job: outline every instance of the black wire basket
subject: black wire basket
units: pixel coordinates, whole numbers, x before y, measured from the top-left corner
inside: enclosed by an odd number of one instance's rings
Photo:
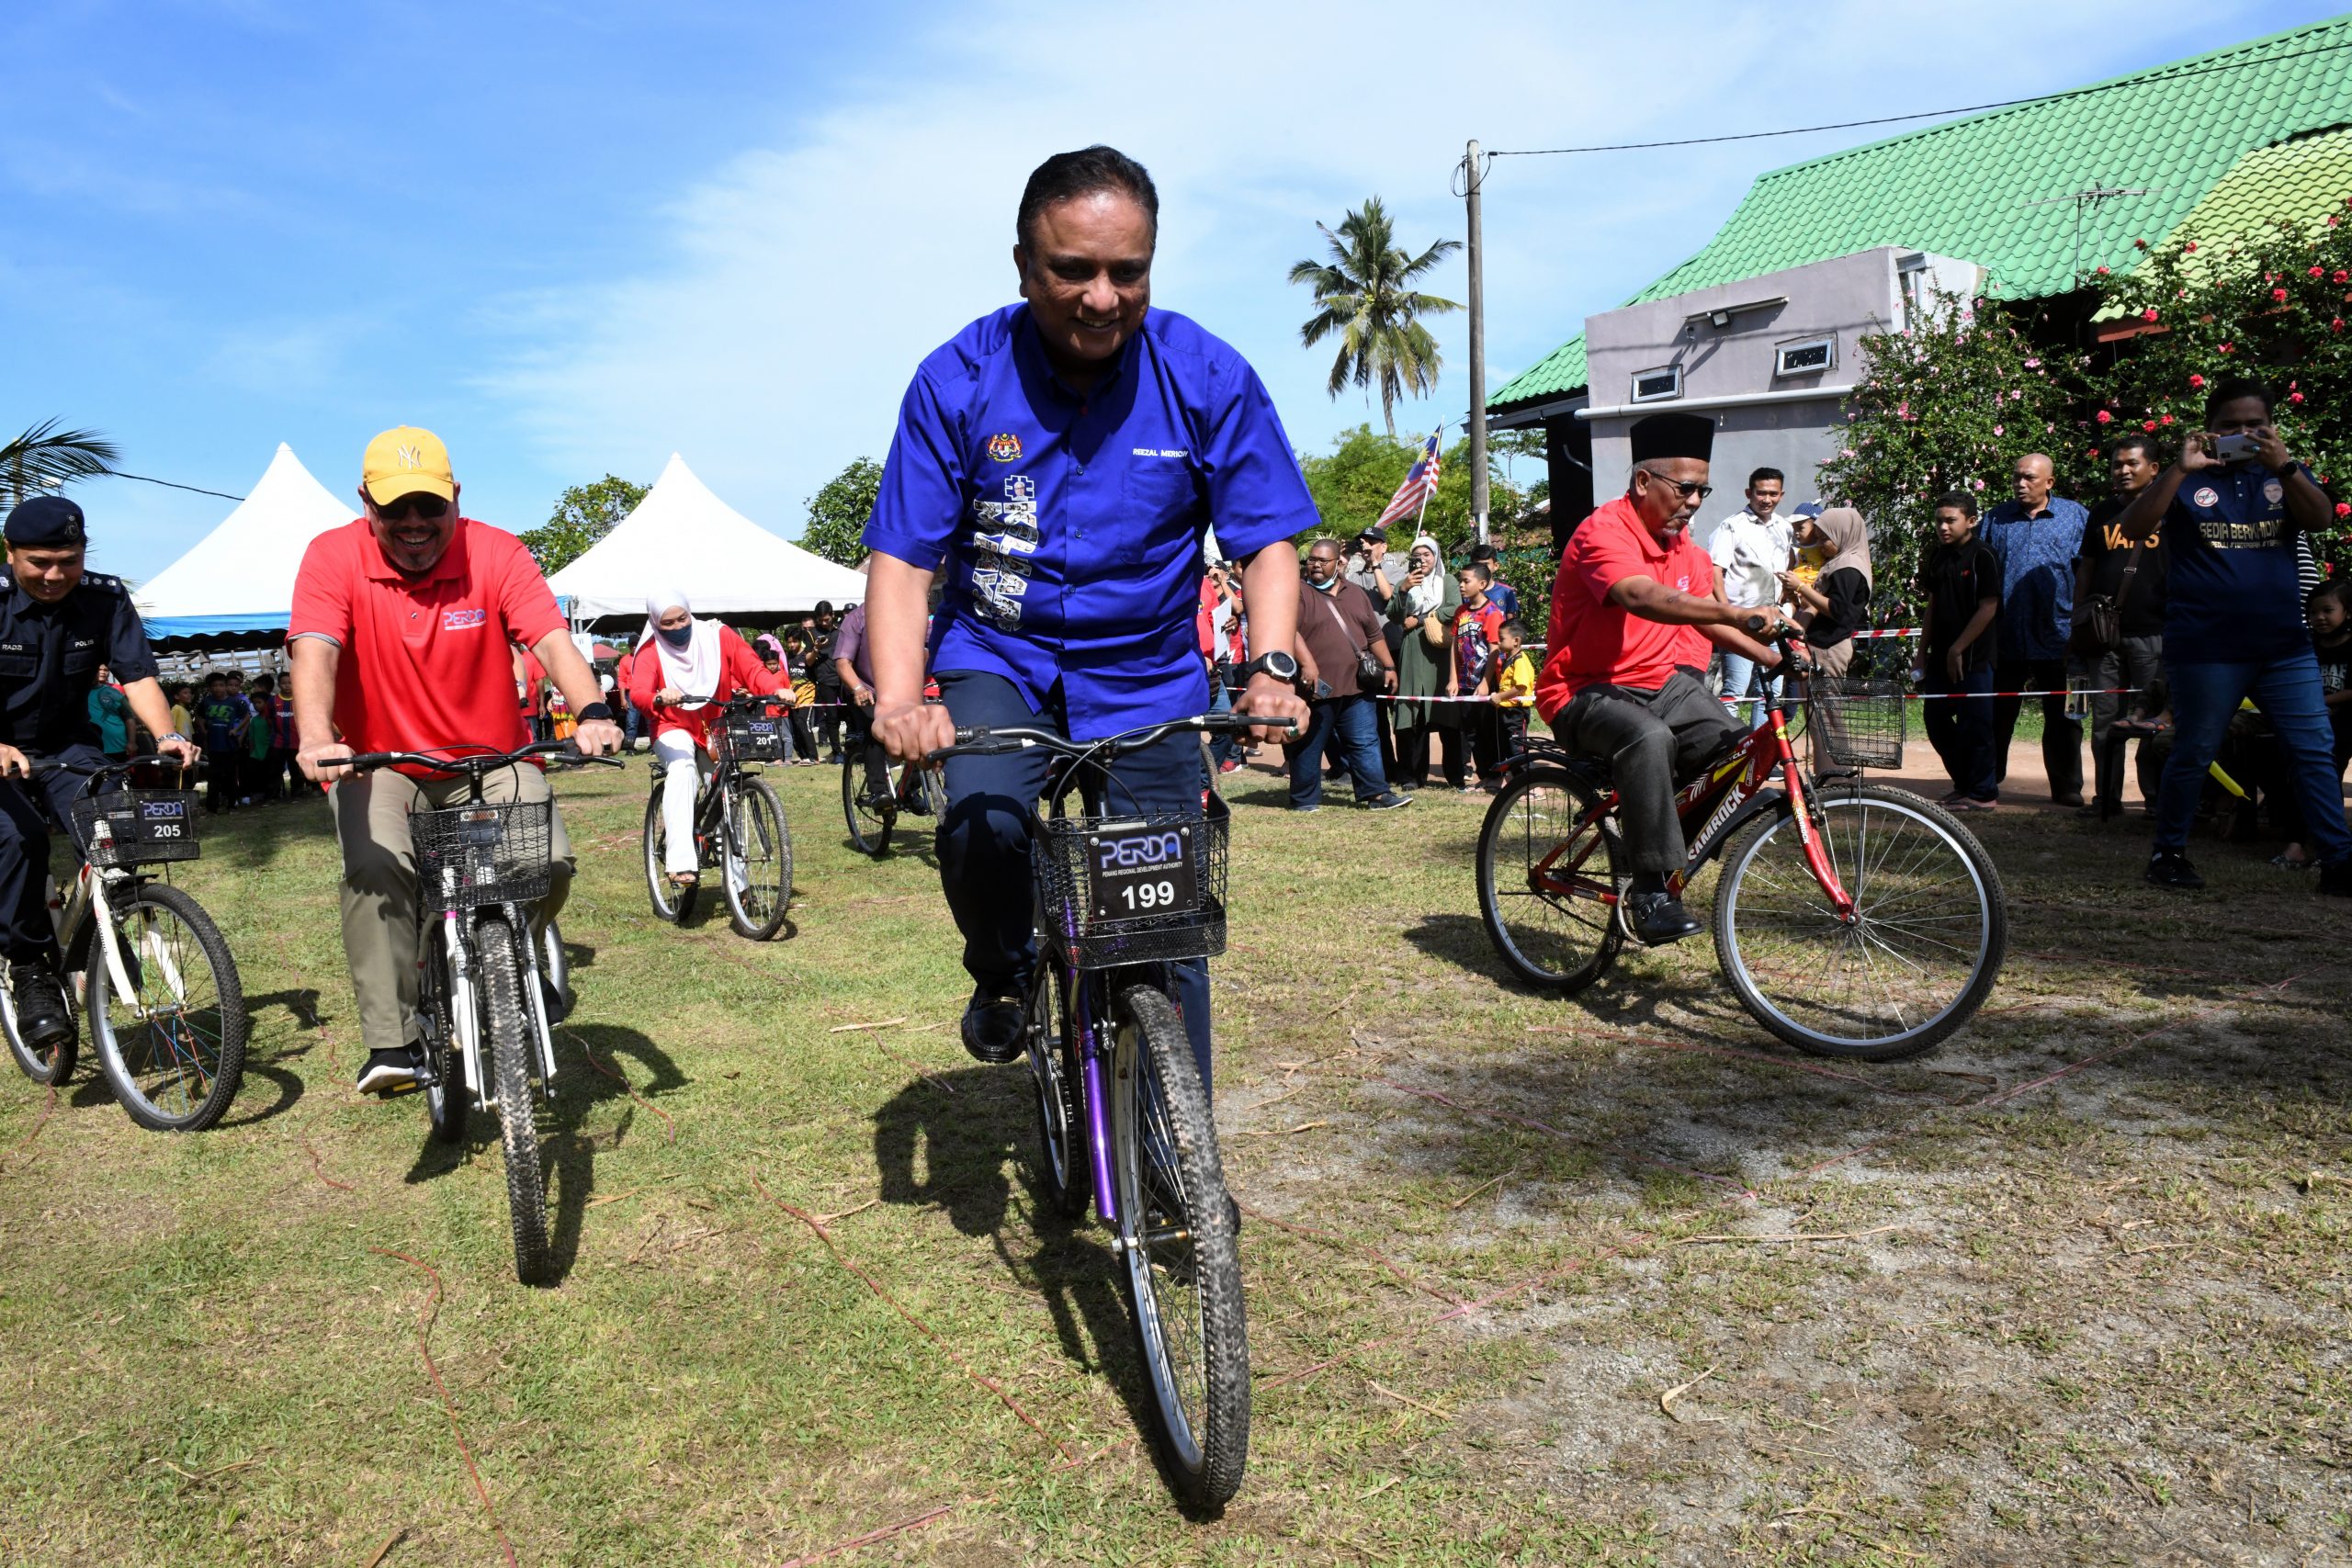
[[[1894,770],[1902,766],[1908,703],[1896,682],[1849,677],[1815,677],[1811,680],[1806,695],[1807,728],[1820,761],[1838,768]]]
[[[1216,956],[1225,951],[1228,818],[1220,811],[1211,816],[1174,812],[1134,813],[1117,817],[1080,817],[1045,820],[1033,851],[1033,867],[1044,926],[1050,941],[1073,967],[1085,970],[1136,964]]]
[[[498,803],[465,802],[441,809],[417,811],[411,816],[410,826],[422,906],[435,914],[501,902],[532,902],[545,896],[549,885],[550,805],[549,801]]]
[[[85,795],[72,804],[71,814],[76,836],[86,848],[89,863],[101,869],[195,860],[201,856],[196,830],[198,795],[195,792],[169,790],[115,790],[103,795]]]
[[[752,712],[729,715],[725,725],[729,745],[736,761],[749,762],[775,762],[783,761],[788,718],[782,713]]]

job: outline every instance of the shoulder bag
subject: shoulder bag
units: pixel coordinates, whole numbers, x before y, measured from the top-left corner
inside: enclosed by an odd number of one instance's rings
[[[2096,594],[2089,597],[2077,616],[2069,638],[2068,650],[2081,659],[2097,660],[2114,650],[2121,642],[2120,614],[2131,591],[2145,545],[2143,541],[2132,544],[2124,571],[2115,595]]]
[[[1359,689],[1377,693],[1385,683],[1385,669],[1365,646],[1358,645],[1345,617],[1340,614],[1333,601],[1335,595],[1317,592],[1315,596],[1320,599],[1339,626],[1343,637],[1354,649]]]

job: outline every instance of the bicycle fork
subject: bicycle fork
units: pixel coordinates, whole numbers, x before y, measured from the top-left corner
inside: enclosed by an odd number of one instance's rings
[[[1094,999],[1098,993],[1107,994],[1107,986],[1082,980],[1075,968],[1065,968],[1069,995],[1075,999],[1080,1040],[1080,1069],[1091,1177],[1098,1213],[1112,1232],[1114,1250],[1123,1246],[1117,1197],[1113,1174],[1108,1069],[1104,1064],[1108,1054],[1100,1032]]]
[[[1808,869],[1832,902],[1834,911],[1840,920],[1850,925],[1855,919],[1855,902],[1851,894],[1844,888],[1814,822],[1781,714],[1775,708],[1772,713],[1772,727],[1779,765]]]

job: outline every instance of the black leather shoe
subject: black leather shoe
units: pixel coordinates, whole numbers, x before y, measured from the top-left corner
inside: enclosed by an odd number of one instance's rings
[[[1664,891],[1653,893],[1635,893],[1628,896],[1629,923],[1635,936],[1645,944],[1654,946],[1669,944],[1702,931],[1702,928],[1674,896]]]
[[[1021,996],[994,994],[991,987],[977,988],[961,1021],[961,1037],[967,1053],[982,1063],[999,1065],[1012,1062],[1023,1054],[1026,1029],[1025,1005]]]
[[[2203,878],[2198,874],[2183,852],[2178,851],[2157,851],[2152,854],[2145,871],[2145,880],[2155,886],[2179,890],[2199,890],[2206,886]]]
[[[12,991],[19,1039],[37,1050],[57,1045],[71,1037],[74,1028],[59,979],[41,963],[12,965]]]

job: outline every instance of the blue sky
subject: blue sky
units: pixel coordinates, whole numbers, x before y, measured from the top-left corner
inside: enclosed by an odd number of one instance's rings
[[[1468,136],[1498,149],[1700,134],[1865,117],[2054,90],[2327,16],[2327,6],[2218,1],[2098,7],[1987,0],[1968,11],[1848,0],[1811,6],[1158,5],[802,6],[710,0],[475,0],[469,5],[353,0],[18,0],[0,11],[0,423],[12,432],[52,415],[115,436],[130,471],[241,494],[285,440],[338,495],[350,491],[367,437],[391,423],[428,423],[448,440],[471,514],[519,530],[542,522],[561,488],[611,471],[649,482],[674,449],[735,506],[787,537],[800,531],[806,497],[854,456],[881,456],[913,363],[967,320],[1012,298],[1011,215],[1025,174],[1046,152],[1108,140],[1152,167],[1164,198],[1155,302],[1196,317],[1259,366],[1298,446],[1312,451],[1377,408],[1323,392],[1329,356],[1297,345],[1307,300],[1283,276],[1353,203],[1383,196],[1415,244],[1463,232],[1448,175]],[[1704,149],[1502,162],[1486,189],[1490,383],[1496,385],[1702,244],[1759,172],[1861,140],[1841,132]],[[103,569],[150,577],[215,525],[230,503],[116,479],[82,486]],[[1435,321],[1448,361],[1439,395],[1398,420],[1421,428],[1466,406],[1466,335],[1458,315]],[[1434,291],[1464,296],[1458,259]]]

